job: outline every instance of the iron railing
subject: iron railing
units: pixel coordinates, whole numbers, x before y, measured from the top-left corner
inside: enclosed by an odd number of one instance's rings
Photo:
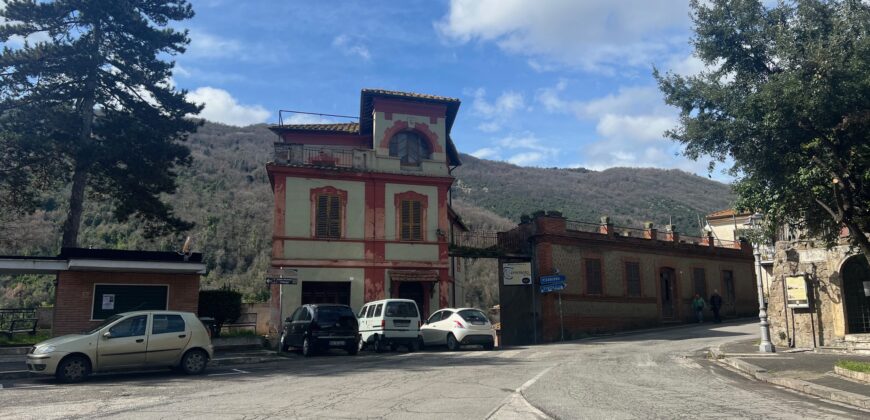
[[[275,163],[298,165],[307,165],[321,167],[330,167],[355,168],[354,150],[349,148],[322,146],[314,146],[297,144],[279,143],[275,143],[274,147],[275,159]],[[362,160],[359,164],[364,166]]]
[[[16,308],[14,309],[0,309],[0,330],[8,330],[14,321],[19,320],[28,320],[37,318],[36,308]]]

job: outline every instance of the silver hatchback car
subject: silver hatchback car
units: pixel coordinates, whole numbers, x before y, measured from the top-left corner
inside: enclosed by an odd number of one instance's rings
[[[100,325],[86,332],[56,337],[37,344],[27,354],[27,366],[29,371],[39,374],[54,375],[62,382],[76,382],[84,380],[92,372],[149,368],[178,368],[189,374],[198,374],[204,371],[213,354],[213,347],[207,330],[195,314],[187,312],[165,311],[138,311],[112,315]]]

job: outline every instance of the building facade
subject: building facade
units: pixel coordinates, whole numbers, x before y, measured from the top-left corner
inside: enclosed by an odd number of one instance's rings
[[[506,249],[519,246],[517,254],[530,254],[534,281],[527,285],[507,285],[500,281],[502,341],[508,344],[521,344],[577,338],[587,334],[695,321],[690,305],[695,292],[707,299],[717,289],[725,302],[721,312],[724,317],[750,316],[757,314],[758,305],[751,247],[745,243],[728,243],[726,247],[709,237],[704,238],[681,236],[672,225],[664,232],[659,232],[649,223],[642,229],[617,228],[605,217],[600,224],[568,221],[557,213],[540,215],[510,231],[501,234],[500,241]],[[566,288],[560,292],[541,293],[537,284],[543,276],[557,273],[566,276]],[[522,258],[503,258],[501,263],[518,261]],[[704,316],[711,321],[712,315],[708,307]]]
[[[448,201],[449,188],[454,181],[450,171],[461,163],[449,134],[460,104],[458,99],[410,93],[364,89],[361,94],[359,123],[290,125],[282,124],[270,127],[280,137],[275,146],[275,159],[266,166],[275,198],[271,267],[278,271],[293,270],[296,284],[272,284],[272,325],[276,326],[299,304],[323,302],[345,303],[358,310],[365,302],[390,297],[415,299],[424,315],[451,302],[452,286],[448,246],[451,229]]]
[[[717,241],[723,244],[737,242],[742,238],[747,237],[746,233],[754,229],[752,218],[752,213],[746,212],[741,212],[731,209],[719,211],[706,215],[706,230],[710,232]],[[757,244],[760,256],[759,263],[761,267],[760,274],[762,281],[765,301],[769,301],[769,294],[773,272],[774,250],[772,243],[764,243],[762,244]]]

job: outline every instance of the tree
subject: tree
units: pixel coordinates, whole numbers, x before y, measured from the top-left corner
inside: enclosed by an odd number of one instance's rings
[[[238,291],[226,286],[216,290],[204,290],[199,292],[199,300],[198,315],[201,317],[210,317],[214,319],[216,336],[219,336],[222,326],[226,323],[236,321],[241,315],[241,305],[242,295]]]
[[[21,214],[37,208],[40,190],[70,185],[68,214],[63,225],[63,246],[77,246],[85,195],[112,203],[114,216],[122,222],[134,216],[144,222],[147,236],[189,229],[192,225],[175,216],[171,208],[160,199],[160,195],[175,193],[176,167],[190,164],[190,150],[181,143],[200,123],[187,117],[199,113],[201,107],[186,100],[186,90],[178,91],[170,84],[174,62],[165,59],[184,52],[189,40],[187,32],[174,30],[169,23],[191,18],[194,12],[186,0],[135,0],[113,1],[91,0],[58,0],[47,2],[28,0],[10,0],[0,14],[7,21],[0,26],[0,41],[7,43],[0,55],[0,193],[11,198],[2,205]],[[9,40],[23,40],[21,48],[9,48]]]
[[[767,8],[758,0],[693,0],[691,4],[695,36],[693,42],[695,54],[707,64],[708,70],[694,76],[654,73],[667,103],[680,109],[680,125],[666,134],[685,145],[685,154],[694,159],[707,155],[720,162],[732,157],[731,174],[736,177],[737,208],[762,211],[775,224],[787,222],[805,228],[809,235],[825,240],[830,247],[835,243],[842,228],[848,228],[850,244],[858,247],[870,262],[870,249],[867,234],[870,230],[870,5],[860,0],[806,0],[784,1]]]

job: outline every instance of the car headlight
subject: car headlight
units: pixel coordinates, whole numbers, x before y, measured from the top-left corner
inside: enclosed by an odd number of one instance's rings
[[[35,355],[51,353],[55,351],[56,350],[55,346],[47,345],[49,346],[40,346],[36,347],[33,353]]]

